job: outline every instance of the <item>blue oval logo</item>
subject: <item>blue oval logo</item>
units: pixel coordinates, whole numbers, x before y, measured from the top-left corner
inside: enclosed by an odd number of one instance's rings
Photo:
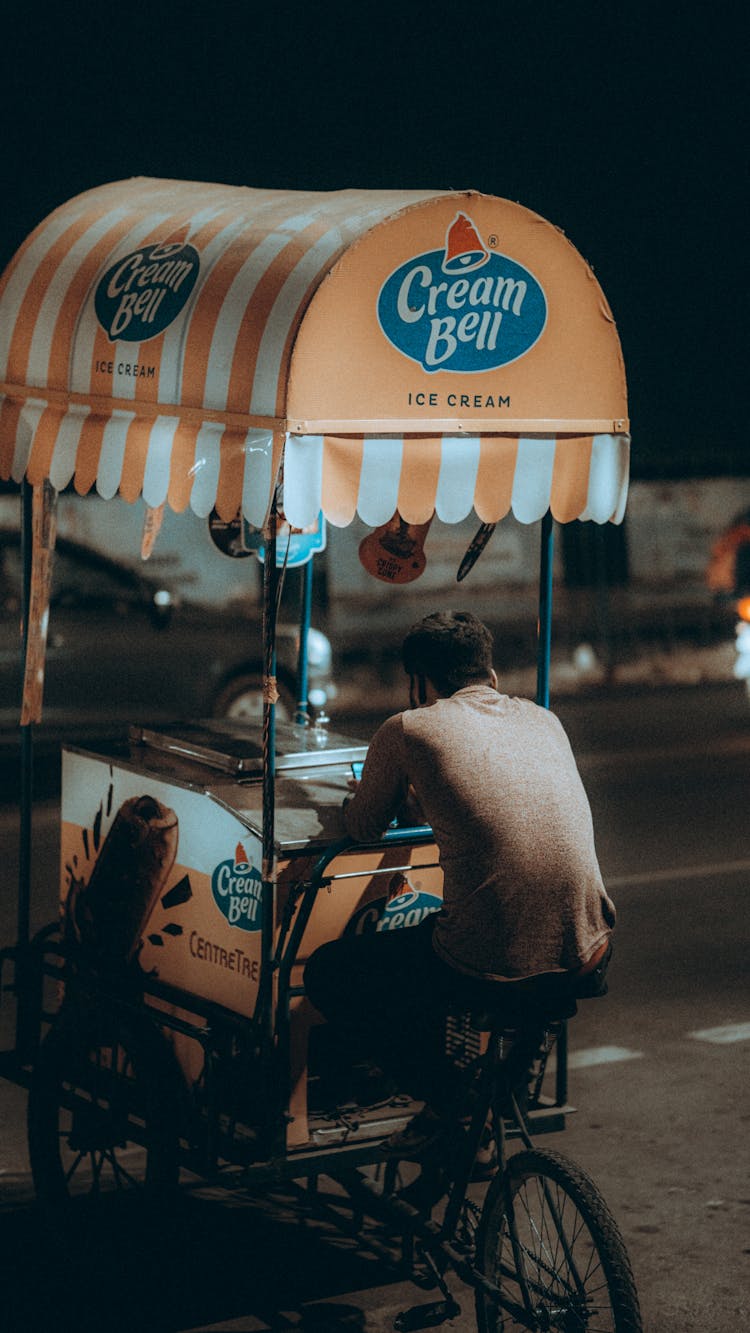
[[[200,265],[199,255],[193,246],[180,241],[145,246],[115,263],[100,280],[95,293],[95,312],[100,324],[112,341],[141,342],[154,338],[165,330],[182,311],[196,283]]]
[[[407,891],[391,899],[379,898],[368,903],[353,914],[344,930],[344,935],[359,935],[417,926],[425,917],[442,909],[443,903],[440,897],[426,892],[409,889]]]
[[[386,905],[375,928],[377,932],[412,927],[418,925],[429,915],[442,909],[443,903],[441,897],[422,891],[410,889],[389,900]]]
[[[262,878],[259,870],[248,862],[243,846],[239,843],[235,856],[217,865],[213,873],[211,882],[214,901],[229,925],[251,932],[260,930],[262,922]]]
[[[547,316],[547,304],[543,288],[531,272],[512,259],[487,248],[470,218],[459,213],[447,233],[445,248],[414,257],[392,272],[380,289],[377,310],[380,325],[387,339],[404,355],[418,362],[426,372],[482,373],[519,359],[535,345],[544,329]]]

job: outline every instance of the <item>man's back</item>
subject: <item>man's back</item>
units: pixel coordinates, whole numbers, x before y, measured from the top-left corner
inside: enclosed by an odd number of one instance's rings
[[[554,715],[528,701],[499,694],[489,685],[471,685],[426,707],[408,711],[388,720],[373,739],[362,788],[345,813],[347,829],[357,838],[371,838],[383,830],[410,781],[436,837],[444,874],[444,909],[437,922],[434,938],[436,952],[452,965],[467,974],[508,979],[579,967],[604,942],[614,922],[614,909],[603,888],[595,852],[590,809],[565,733]]]

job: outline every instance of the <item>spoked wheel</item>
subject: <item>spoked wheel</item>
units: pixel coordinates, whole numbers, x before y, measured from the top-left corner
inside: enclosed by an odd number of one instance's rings
[[[79,1008],[62,1014],[41,1046],[28,1099],[28,1144],[37,1200],[56,1222],[94,1222],[123,1209],[143,1217],[173,1200],[178,1176],[176,1099],[167,1050],[155,1029],[130,1023],[115,1013],[93,1013]]]
[[[642,1326],[638,1299],[627,1253],[619,1230],[595,1184],[578,1166],[559,1154],[532,1150],[510,1157],[506,1171],[494,1179],[488,1191],[477,1236],[476,1261],[480,1272],[501,1289],[502,1299],[477,1291],[477,1320],[480,1333],[510,1333],[510,1329],[557,1330],[568,1333],[640,1333]]]

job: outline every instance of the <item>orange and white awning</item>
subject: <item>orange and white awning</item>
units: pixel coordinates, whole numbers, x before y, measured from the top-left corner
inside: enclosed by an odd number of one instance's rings
[[[510,511],[529,523],[551,508],[555,517],[620,521],[627,491],[628,422],[624,372],[614,320],[592,272],[558,229],[517,204],[469,192],[351,190],[325,194],[263,190],[138,178],[97,188],[60,207],[26,240],[0,281],[0,476],[136,500],[230,518],[240,511],[261,527],[277,480],[283,476],[285,513],[299,527],[321,508],[333,523],[383,523],[397,508],[407,521],[458,521],[474,508],[481,520],[492,523]]]
[[[408,524],[426,523],[434,515],[445,523],[458,523],[474,510],[482,522],[495,524],[511,512],[523,524],[537,521],[549,510],[560,523],[579,518],[602,522],[622,520],[627,489],[629,442],[626,436],[558,436],[534,437],[489,435],[443,436],[425,437],[381,437],[289,436],[286,443],[284,473],[284,512],[294,526],[305,527],[313,523],[320,509],[334,525],[347,526],[356,514],[370,527],[385,524],[397,510]]]

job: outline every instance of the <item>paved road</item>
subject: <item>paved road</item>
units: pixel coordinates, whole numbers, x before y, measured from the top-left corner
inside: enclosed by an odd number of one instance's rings
[[[617,947],[609,998],[583,1006],[571,1029],[571,1099],[579,1109],[563,1133],[545,1141],[580,1160],[597,1180],[621,1225],[635,1268],[648,1333],[734,1333],[749,1326],[748,1157],[750,1013],[746,895],[750,869],[746,806],[750,763],[750,715],[742,692],[729,686],[567,702],[562,709],[591,799],[602,868],[618,907]],[[380,1261],[314,1227],[301,1228],[290,1211],[228,1208],[206,1199],[191,1212],[189,1229],[138,1258],[153,1280],[145,1298],[133,1267],[136,1255],[87,1255],[42,1284],[51,1267],[30,1207],[20,1129],[24,1095],[6,1085],[0,1092],[0,1171],[4,1172],[6,1207],[0,1218],[8,1327],[26,1333],[45,1328],[88,1330],[180,1330],[356,1329],[387,1333],[398,1310],[426,1296],[404,1286]],[[53,798],[40,807],[37,818],[37,869],[44,885],[53,879],[56,805]],[[4,865],[13,871],[14,828],[7,808],[0,816]],[[468,1296],[461,1316],[448,1326],[463,1333],[474,1328]]]

